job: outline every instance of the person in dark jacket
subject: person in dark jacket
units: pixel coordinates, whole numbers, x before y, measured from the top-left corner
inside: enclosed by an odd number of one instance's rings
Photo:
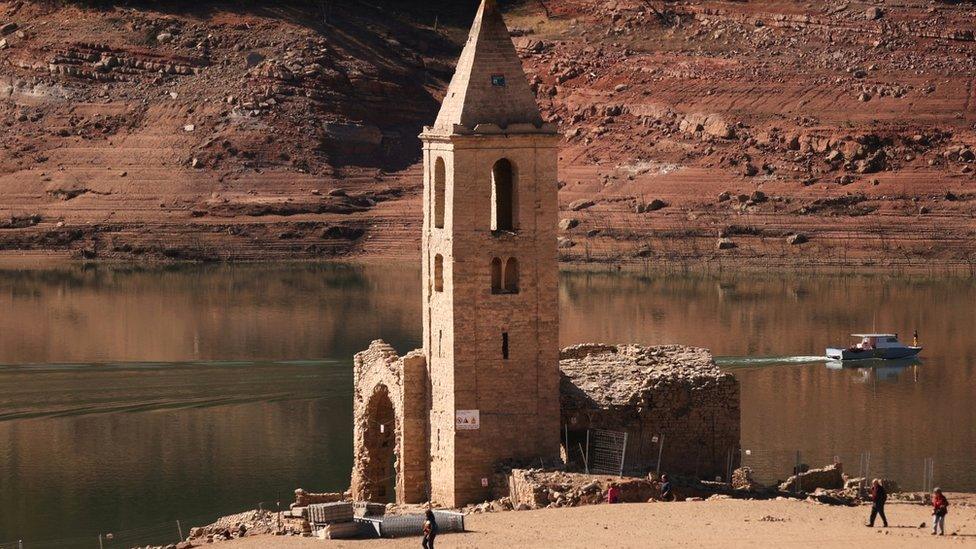
[[[871,491],[872,507],[869,522],[865,525],[873,528],[877,516],[880,516],[884,527],[888,528],[888,522],[884,511],[884,507],[887,499],[887,492],[880,479],[873,479]]]
[[[675,497],[672,485],[670,480],[667,474],[662,474],[660,482],[660,496],[662,501],[675,501]]]
[[[941,488],[935,488],[932,496],[933,512],[933,528],[932,535],[945,535],[945,517],[948,511],[948,500],[943,494]]]
[[[428,509],[425,514],[425,520],[423,528],[423,540],[422,545],[423,549],[434,549],[434,542],[438,532],[438,529],[434,514],[432,510]]]

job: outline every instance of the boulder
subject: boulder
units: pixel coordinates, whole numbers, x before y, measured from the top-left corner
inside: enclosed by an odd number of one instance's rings
[[[733,471],[731,482],[732,488],[736,490],[754,491],[761,491],[765,489],[765,487],[754,480],[752,468],[746,467],[742,467]]]
[[[595,205],[595,202],[591,200],[581,199],[573,202],[569,204],[569,209],[572,211],[580,211],[591,207]]]
[[[842,489],[844,485],[843,473],[841,464],[837,463],[818,469],[812,469],[791,477],[779,486],[780,491],[791,492],[798,491],[807,492],[812,492],[818,488],[829,489]]]
[[[700,132],[713,137],[721,139],[729,139],[734,137],[734,131],[732,125],[725,120],[722,116],[715,114],[692,113],[685,117],[679,124],[680,131],[692,134]]]
[[[637,205],[635,209],[637,213],[643,213],[656,211],[664,208],[668,206],[668,204],[662,200],[658,199],[653,199],[652,201],[646,204],[641,203]]]
[[[571,230],[579,225],[579,220],[570,218],[565,218],[560,220],[558,226],[560,230],[565,231]]]
[[[732,240],[728,238],[720,238],[718,241],[716,246],[718,250],[725,250],[737,248],[737,244]]]
[[[786,240],[788,244],[793,245],[800,245],[808,242],[809,241],[808,237],[801,233],[796,233],[788,236]]]

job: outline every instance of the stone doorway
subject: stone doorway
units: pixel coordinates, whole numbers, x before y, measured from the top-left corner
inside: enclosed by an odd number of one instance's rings
[[[386,385],[378,385],[366,406],[366,428],[363,438],[363,449],[366,455],[363,473],[363,482],[361,486],[361,495],[365,500],[380,503],[396,502],[395,489],[399,466],[396,434],[398,430],[395,411]]]
[[[399,358],[394,348],[377,339],[367,350],[357,354],[354,360],[354,456],[351,489],[355,500],[382,503],[419,503],[427,500],[429,456],[427,426],[429,420],[428,387],[425,356],[420,350]]]

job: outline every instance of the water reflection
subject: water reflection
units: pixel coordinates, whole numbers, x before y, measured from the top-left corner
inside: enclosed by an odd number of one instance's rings
[[[912,370],[912,382],[919,383],[918,368],[924,363],[917,357],[909,357],[911,358],[888,360],[848,361],[830,360],[826,361],[826,368],[834,370],[854,370],[862,377],[864,382],[897,382],[906,370]]]
[[[50,538],[52,523],[83,536],[213,512],[230,512],[283,498],[296,487],[325,490],[345,489],[351,465],[351,358],[379,336],[403,352],[420,346],[420,272],[415,266],[271,264],[158,267],[105,266],[0,267],[0,365],[0,422],[0,540]],[[890,476],[911,489],[921,484],[924,459],[936,458],[936,482],[953,489],[976,490],[976,402],[976,339],[972,334],[976,289],[972,280],[956,278],[729,273],[717,275],[563,272],[560,285],[561,344],[591,341],[688,344],[710,348],[741,381],[743,459],[769,481],[790,473],[798,453],[813,466],[839,456],[850,471]],[[920,362],[836,365],[821,359],[824,348],[853,332],[886,330],[907,333],[919,327],[926,347]]]

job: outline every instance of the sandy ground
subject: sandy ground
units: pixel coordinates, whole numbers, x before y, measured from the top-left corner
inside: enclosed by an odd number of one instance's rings
[[[467,517],[468,533],[443,535],[438,540],[438,547],[540,547],[646,547],[654,545],[708,547],[802,546],[817,547],[844,547],[859,546],[910,547],[966,544],[976,545],[976,507],[960,505],[957,497],[947,519],[947,537],[938,539],[930,535],[931,519],[927,505],[889,504],[887,512],[892,527],[871,529],[864,526],[870,507],[850,508],[819,505],[796,501],[757,501],[727,500],[696,502],[606,505],[576,508],[474,515]],[[293,538],[256,537],[222,543],[229,548],[374,547],[413,547],[421,545],[419,538],[346,542]]]

